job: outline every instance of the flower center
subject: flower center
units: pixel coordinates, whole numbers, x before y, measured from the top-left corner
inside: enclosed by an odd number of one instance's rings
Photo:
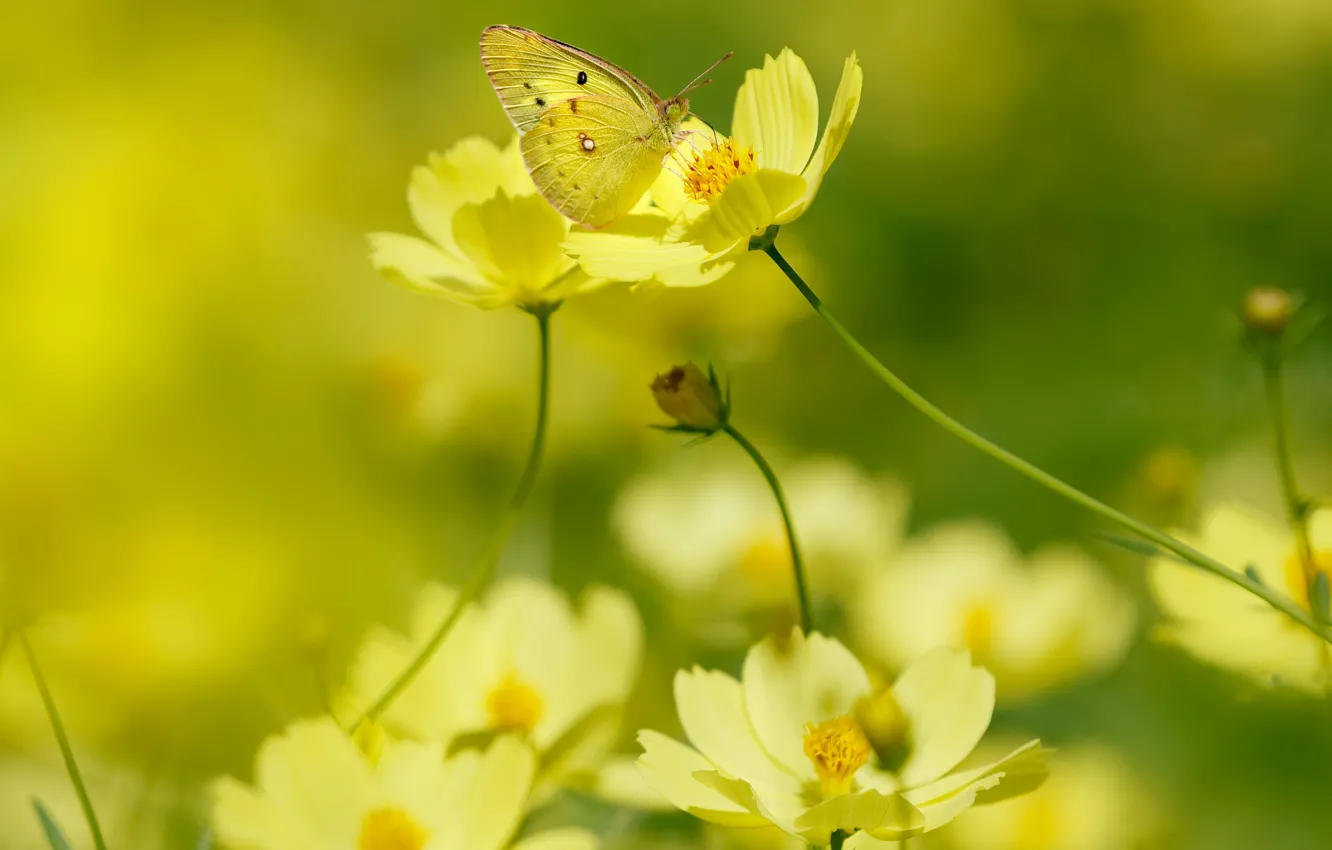
[[[820,782],[820,790],[825,799],[849,792],[852,786],[855,773],[868,762],[871,752],[870,744],[858,723],[850,715],[843,715],[817,724],[806,723],[804,728],[803,747],[806,755],[812,763]]]
[[[1305,567],[1298,551],[1290,554],[1286,560],[1284,574],[1292,597],[1307,610],[1312,611],[1309,582],[1306,578]],[[1318,550],[1312,553],[1315,574],[1322,573],[1332,581],[1332,550]]]
[[[695,200],[710,203],[722,193],[731,180],[752,172],[756,169],[756,153],[751,146],[738,147],[732,139],[726,138],[713,147],[703,151],[694,153],[692,162],[688,164],[684,174],[684,188],[686,195]]]
[[[963,643],[975,657],[982,658],[989,654],[992,645],[995,619],[993,607],[981,601],[973,605],[965,614],[962,629]]]
[[[422,850],[429,834],[421,827],[404,811],[391,807],[385,807],[368,813],[364,818],[357,850]]]
[[[760,593],[771,593],[775,590],[784,593],[788,591],[787,580],[791,573],[790,558],[785,542],[780,538],[765,537],[756,540],[746,549],[739,561],[739,571]]]
[[[540,695],[534,688],[518,679],[515,674],[510,673],[487,696],[486,705],[493,728],[503,731],[513,731],[530,732],[541,719],[544,709],[544,704]]]

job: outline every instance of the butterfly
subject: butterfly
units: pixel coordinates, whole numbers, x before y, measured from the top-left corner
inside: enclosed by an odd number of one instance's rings
[[[663,101],[643,81],[612,63],[570,45],[523,28],[498,25],[483,30],[480,43],[481,61],[504,109],[521,136],[520,149],[525,164],[539,192],[564,216],[591,228],[602,228],[626,214],[653,184],[665,158],[682,138],[681,124],[690,111],[684,94],[706,83],[695,80],[678,95]],[[700,77],[731,56],[727,54]]]

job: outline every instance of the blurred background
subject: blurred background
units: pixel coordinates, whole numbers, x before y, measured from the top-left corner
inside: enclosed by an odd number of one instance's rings
[[[0,30],[0,602],[37,618],[33,633],[115,847],[193,847],[203,824],[202,786],[222,772],[248,777],[257,742],[296,717],[318,711],[369,622],[400,626],[424,579],[459,580],[501,511],[526,449],[533,414],[536,346],[529,318],[515,311],[487,313],[404,292],[377,277],[366,259],[367,231],[413,232],[404,198],[410,168],[470,133],[505,142],[511,132],[477,60],[477,35],[489,23],[523,24],[607,57],[669,94],[728,49],[737,52],[692,103],[724,130],[743,71],[788,44],[808,61],[827,109],[844,57],[857,49],[866,75],[860,117],[813,210],[782,235],[786,254],[864,342],[932,400],[985,435],[1096,495],[1158,523],[1187,526],[1208,498],[1239,498],[1277,509],[1258,368],[1242,348],[1235,312],[1246,289],[1265,283],[1303,292],[1315,306],[1332,302],[1332,5],[1323,0],[794,0],[673,7],[612,2],[171,3],[55,1],[11,6]],[[646,296],[618,287],[570,302],[556,317],[552,445],[541,483],[501,569],[544,576],[574,592],[593,580],[628,589],[641,605],[652,642],[634,715],[646,726],[674,729],[670,673],[688,661],[734,668],[740,650],[706,637],[614,516],[633,483],[676,469],[735,463],[736,447],[719,442],[693,448],[645,426],[660,419],[646,388],[654,373],[686,359],[713,363],[733,380],[737,424],[785,470],[806,457],[834,455],[909,492],[903,534],[968,517],[999,523],[1023,553],[1060,539],[1078,545],[1138,613],[1116,662],[999,711],[997,732],[1038,735],[1136,796],[1117,822],[1152,819],[1151,831],[1108,846],[1322,848],[1332,835],[1332,704],[1256,687],[1153,642],[1141,559],[1098,542],[1099,520],[990,461],[927,423],[852,361],[765,258],[754,256],[720,285]],[[12,650],[0,665],[0,848],[39,847],[28,799],[40,795],[80,842],[84,833],[22,656]],[[1299,466],[1308,490],[1332,490],[1332,341],[1324,327],[1304,343],[1288,377]],[[575,799],[565,815],[606,826],[612,846],[697,841],[697,825],[683,818],[633,816]]]

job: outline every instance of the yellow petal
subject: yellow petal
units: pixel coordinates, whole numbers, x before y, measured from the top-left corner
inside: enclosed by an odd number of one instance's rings
[[[795,775],[810,782],[817,778],[804,750],[804,724],[818,722],[851,712],[857,699],[871,691],[868,676],[859,661],[837,640],[813,632],[806,638],[795,628],[789,646],[781,648],[770,638],[752,648],[747,655],[743,667],[743,681],[747,712],[760,741],[777,762]]]
[[[567,232],[566,221],[545,200],[536,195],[514,197],[503,192],[483,202],[464,204],[453,217],[453,232],[461,254],[473,262],[487,279],[512,291],[517,302],[539,298],[542,290],[572,268],[573,262],[560,249]]]
[[[812,203],[821,184],[821,180],[837,157],[846,140],[859,108],[863,78],[863,72],[854,53],[846,61],[828,121],[818,148],[802,173],[806,181],[805,191],[799,202],[779,215],[777,223],[784,224],[797,219]]]
[[[717,255],[746,244],[751,237],[760,235],[775,222],[779,212],[788,208],[801,197],[805,189],[805,179],[793,173],[764,169],[731,180],[723,192],[693,224],[687,232],[688,241],[700,243],[707,252]]]
[[[453,846],[465,847],[471,850],[496,850],[505,845],[518,827],[535,773],[536,761],[530,748],[514,736],[502,736],[477,760],[469,759],[461,763],[466,774],[463,794],[450,809],[457,841]],[[444,766],[448,769],[459,761],[456,757]]]
[[[930,785],[909,791],[905,795],[925,816],[925,831],[931,831],[947,824],[973,804],[988,804],[1029,792],[1040,786],[1048,774],[1045,759],[1047,752],[1038,741],[1031,741],[997,762],[970,770],[948,775]]]
[[[568,254],[577,258],[581,267],[588,275],[597,278],[630,282],[641,282],[657,279],[667,286],[695,286],[715,281],[731,269],[730,264],[715,264],[716,257],[701,245],[672,239],[669,234],[670,222],[658,215],[633,215],[625,218],[609,229],[595,231],[571,230],[563,247]]]
[[[252,788],[230,778],[223,778],[210,786],[210,823],[215,839],[220,846],[252,847],[261,850],[321,850],[326,846],[320,838],[312,832],[309,825]]]
[[[367,803],[372,798],[372,777],[370,769],[351,740],[330,717],[295,722],[281,735],[268,739],[261,747],[256,758],[255,784],[277,807],[292,812],[327,844],[335,844],[356,833]]]
[[[517,156],[516,139],[505,151],[484,137],[474,136],[461,139],[442,155],[432,153],[426,166],[419,166],[413,172],[408,192],[408,200],[414,221],[426,236],[446,248],[453,249],[452,218],[457,209],[468,203],[478,203],[492,197],[503,187],[511,194],[531,194],[534,186],[523,191],[514,187],[512,160]]]
[[[778,766],[758,741],[748,719],[741,683],[721,671],[708,671],[695,667],[693,671],[680,670],[676,675],[674,691],[678,711],[683,728],[691,743],[711,762],[726,773],[744,780],[759,789],[798,794],[801,784],[798,779]]]
[[[994,678],[984,669],[972,666],[969,653],[944,648],[930,652],[911,664],[893,686],[893,694],[908,720],[911,737],[911,752],[901,771],[902,782],[909,788],[933,781],[953,768],[969,755],[983,736],[991,721],[995,699]]]
[[[607,802],[623,807],[643,811],[675,811],[675,805],[650,786],[635,759],[624,757],[611,757],[605,759],[592,775],[584,777],[587,781],[577,786]]]
[[[429,294],[442,296],[462,303],[479,305],[504,297],[499,289],[480,275],[474,265],[449,255],[433,244],[417,238],[393,233],[373,233],[368,236],[371,247],[371,264],[387,279],[404,287]]]
[[[818,97],[814,82],[803,60],[788,48],[784,48],[776,59],[766,55],[763,68],[749,70],[737,96],[731,135],[741,144],[752,146],[757,152],[760,167],[798,175],[804,170],[814,148],[818,125]]]
[[[732,827],[751,827],[765,825],[766,819],[737,804],[719,792],[700,783],[694,773],[714,771],[714,766],[695,750],[656,732],[645,730],[639,733],[639,743],[645,750],[638,763],[648,784],[682,810],[709,822]]]
[[[872,789],[861,792],[836,796],[811,808],[796,821],[797,834],[815,847],[829,845],[832,831],[841,830],[850,834],[861,829],[877,838],[899,840],[920,833],[925,825],[925,816],[900,794],[885,794]]]

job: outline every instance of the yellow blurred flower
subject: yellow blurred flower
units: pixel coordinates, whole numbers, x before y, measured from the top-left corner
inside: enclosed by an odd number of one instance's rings
[[[1033,793],[994,806],[978,807],[964,814],[943,834],[939,846],[970,850],[1136,850],[1152,845],[1162,821],[1141,781],[1115,752],[1102,747],[1085,745],[1059,750],[1050,755],[1051,779]]]
[[[412,216],[425,239],[393,233],[370,233],[371,261],[386,277],[406,287],[486,309],[515,306],[531,309],[556,302],[605,282],[590,279],[561,248],[571,225],[538,194],[519,156],[516,138],[503,150],[484,138],[468,136],[442,155],[432,155],[427,165],[415,168],[407,195]]]
[[[681,723],[692,747],[647,729],[639,734],[645,751],[639,761],[649,783],[679,808],[707,821],[738,828],[773,824],[815,846],[828,845],[833,831],[857,832],[846,844],[897,839],[942,827],[971,805],[1031,790],[1044,775],[1042,748],[1035,740],[998,761],[962,772],[953,770],[973,752],[989,725],[994,705],[994,682],[987,672],[972,666],[966,653],[942,650],[919,659],[891,688],[876,693],[862,664],[836,639],[794,630],[785,649],[770,638],[750,649],[739,681],[724,673],[697,668],[676,673],[675,696]],[[863,728],[857,706],[889,700],[899,706],[902,747],[889,764],[877,750],[880,729]]]
[[[1156,638],[1178,646],[1200,660],[1239,673],[1264,686],[1288,685],[1311,693],[1325,693],[1332,656],[1319,638],[1240,588],[1193,567],[1162,557],[1150,564],[1149,587],[1168,622],[1155,631]],[[1198,534],[1180,533],[1176,536],[1226,564],[1251,571],[1261,582],[1290,596],[1300,606],[1311,611],[1305,569],[1287,524],[1238,503],[1220,503],[1204,511]],[[1312,516],[1311,533],[1316,572],[1332,577],[1332,511],[1323,510]]]
[[[858,643],[868,655],[896,671],[918,656],[937,647],[965,648],[995,675],[1002,700],[1023,699],[1113,666],[1122,658],[1133,636],[1136,615],[1131,599],[1104,576],[1095,561],[1072,546],[1048,545],[1024,559],[1002,527],[982,520],[943,523],[909,541],[888,568],[871,572],[852,617]]]
[[[793,222],[811,206],[825,173],[839,154],[859,108],[863,75],[854,52],[846,61],[824,133],[817,146],[819,106],[815,83],[803,60],[788,48],[766,58],[762,69],[750,69],[737,95],[730,138],[720,138],[692,123],[690,138],[678,148],[680,174],[667,167],[637,211],[615,227],[599,232],[570,231],[567,247],[590,276],[632,281],[656,280],[668,286],[690,286],[710,282],[729,270],[728,253],[747,250],[750,238],[764,234],[768,227]]]
[[[730,447],[723,447],[724,458],[703,449],[688,458],[673,457],[669,471],[645,476],[629,484],[621,493],[612,513],[615,529],[635,560],[698,612],[700,606],[726,616],[748,608],[788,607],[794,604],[792,569],[779,511],[760,474]],[[842,600],[853,599],[868,568],[887,559],[899,544],[910,500],[904,484],[888,478],[875,479],[844,457],[825,457],[806,460],[781,471],[815,598]]]
[[[496,850],[508,846],[523,816],[537,763],[531,749],[513,736],[500,737],[484,751],[467,750],[445,760],[443,744],[387,741],[377,759],[368,757],[331,717],[298,722],[262,744],[256,758],[254,787],[228,777],[217,781],[211,787],[211,820],[217,846],[237,850],[323,850],[334,847],[364,850]],[[563,830],[522,840],[513,847],[546,850],[593,850],[596,837],[579,830]]]
[[[597,783],[597,773],[607,764],[611,740],[618,727],[618,711],[638,680],[642,651],[642,623],[633,601],[619,591],[597,586],[585,592],[578,612],[558,589],[529,578],[509,578],[496,584],[482,601],[467,610],[429,663],[383,715],[384,725],[411,737],[452,743],[500,733],[519,733],[544,757],[543,779],[577,784]],[[351,721],[397,677],[454,605],[458,592],[433,583],[424,589],[411,618],[410,636],[379,627],[368,635],[352,664],[342,706]]]

